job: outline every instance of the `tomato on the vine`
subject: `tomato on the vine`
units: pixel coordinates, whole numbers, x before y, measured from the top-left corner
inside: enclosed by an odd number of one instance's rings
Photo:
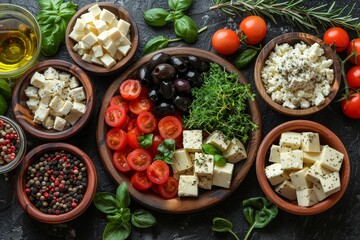
[[[165,199],[170,199],[176,197],[178,192],[178,180],[177,180],[173,177],[169,177],[165,183],[160,185],[158,185],[158,191],[161,196]]]
[[[341,103],[343,113],[350,118],[356,118],[354,119],[360,118],[360,93],[356,93],[356,94],[350,96],[349,99],[343,99]]]
[[[257,44],[261,42],[265,37],[267,32],[267,27],[265,22],[261,17],[257,16],[248,16],[241,21],[239,28],[244,34],[247,37],[245,41],[248,44]]]
[[[138,80],[128,79],[121,83],[119,90],[122,97],[127,100],[134,100],[139,97],[140,93],[141,93],[142,87],[139,81]]]
[[[353,88],[360,88],[360,66],[354,66],[347,72],[346,79],[347,81],[349,86]]]
[[[357,64],[355,60],[355,56],[350,58],[350,60],[352,63],[357,65],[360,66],[360,38],[356,38],[351,41],[348,47],[347,54],[348,56],[354,52],[356,52],[358,54],[356,58],[357,62]]]
[[[323,40],[326,44],[330,45],[335,46],[336,52],[341,52],[345,50],[348,46],[350,42],[350,39],[348,34],[344,29],[337,27],[331,27],[324,33]]]
[[[149,189],[153,184],[148,178],[146,172],[147,171],[137,171],[132,175],[131,179],[131,183],[135,189],[142,191]]]
[[[215,32],[212,37],[212,46],[215,50],[221,54],[226,55],[230,55],[236,52],[238,49],[240,45],[240,41],[238,37],[237,33],[232,30],[228,29],[220,29]]]
[[[152,162],[150,166],[147,167],[146,172],[148,177],[150,181],[156,184],[164,184],[167,180],[169,178],[170,170],[168,164],[161,160],[157,160],[153,162]]]
[[[123,130],[119,128],[113,128],[109,130],[106,135],[106,141],[109,148],[113,150],[118,151],[124,149],[127,145],[128,140],[127,139],[127,133]]]

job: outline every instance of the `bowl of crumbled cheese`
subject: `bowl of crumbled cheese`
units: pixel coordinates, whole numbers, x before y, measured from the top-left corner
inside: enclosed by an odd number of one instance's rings
[[[341,68],[336,53],[320,39],[310,34],[298,32],[284,34],[277,37],[270,41],[261,51],[256,62],[254,72],[254,77],[257,90],[265,102],[273,109],[283,114],[291,116],[303,116],[315,113],[327,106],[335,97],[338,91],[341,80]]]

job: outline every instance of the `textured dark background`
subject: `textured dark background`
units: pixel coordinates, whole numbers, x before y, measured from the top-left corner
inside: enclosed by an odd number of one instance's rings
[[[323,124],[334,131],[344,143],[350,156],[351,164],[351,177],[349,186],[343,198],[332,208],[324,213],[313,216],[295,216],[280,210],[276,219],[264,229],[254,231],[251,239],[350,239],[360,239],[360,187],[357,181],[360,177],[359,165],[359,121],[346,118],[341,112],[339,102],[333,102],[329,107],[314,115],[306,118]],[[226,218],[234,222],[234,231],[240,238],[244,237],[249,227],[242,214],[241,201],[246,198],[263,195],[257,181],[254,166],[248,175],[237,191],[219,205],[198,213],[181,215],[164,214],[152,211],[158,222],[156,226],[150,229],[142,230],[133,228],[130,239],[184,240],[197,239],[234,239],[230,235],[211,232],[211,219],[217,216]],[[4,183],[2,175],[1,180],[0,194],[9,197],[11,204],[4,210],[0,211],[0,239],[24,239],[31,240],[54,239],[100,239],[106,223],[105,215],[96,210],[93,205],[79,218],[67,224],[55,225],[42,224],[31,219],[20,207],[13,193],[13,177],[9,183]],[[90,75],[96,89],[97,106],[93,118],[87,127],[67,142],[77,145],[91,156],[96,167],[99,182],[97,191],[113,191],[116,187],[108,176],[103,167],[97,151],[95,136],[97,120],[103,94],[117,75],[100,78]],[[188,13],[200,27],[206,25],[210,28],[200,35],[198,42],[190,46],[212,51],[210,40],[212,35],[217,29],[225,27],[235,29],[238,25],[240,19],[230,20],[220,12],[207,10],[211,4],[211,0],[195,0]],[[135,59],[141,58],[143,48],[147,40],[160,34],[172,38],[176,37],[171,26],[159,29],[150,28],[145,24],[141,13],[149,8],[158,7],[167,7],[166,0],[117,0],[111,1],[127,9],[134,17],[138,25],[140,36],[140,45]],[[261,110],[264,136],[274,127],[282,123],[296,118],[283,116],[270,109],[258,98]],[[275,24],[267,20],[268,30],[265,42],[280,34],[299,30],[282,21]],[[39,10],[37,1],[31,0],[0,0],[1,3],[13,3],[23,6],[36,15]],[[54,58],[71,61],[64,45]],[[253,87],[253,63],[243,72]],[[314,1],[306,1],[309,6],[316,6],[326,2],[331,4],[332,0]],[[43,142],[29,136],[29,149]],[[338,6],[350,5],[360,1],[356,0],[337,1]],[[74,1],[80,8],[94,1],[88,0]],[[360,17],[360,5],[358,4],[353,14],[354,17]],[[131,206],[132,210],[143,207],[133,201]],[[324,30],[319,28],[319,33],[312,33],[321,37]],[[175,43],[171,46],[186,45],[183,43]]]

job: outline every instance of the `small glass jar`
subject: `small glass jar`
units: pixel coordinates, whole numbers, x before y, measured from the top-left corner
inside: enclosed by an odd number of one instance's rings
[[[32,45],[31,43],[31,49],[33,49],[30,54],[24,52],[25,57],[29,58],[26,63],[15,69],[11,70],[12,67],[9,67],[10,70],[5,70],[4,68],[0,68],[0,78],[2,78],[10,80],[19,78],[22,74],[34,65],[38,60],[41,50],[42,36],[41,32],[40,27],[35,17],[27,10],[17,5],[11,4],[0,4],[0,45],[7,41],[6,37],[1,37],[1,35],[5,36],[12,27],[11,19],[16,19],[16,21],[25,24],[25,25],[18,24],[18,29],[25,31],[29,30],[25,27],[25,29],[21,28],[26,25],[31,29],[31,34],[35,34],[36,40]],[[16,46],[14,47],[9,47],[9,51],[21,51]],[[16,60],[12,59],[9,62],[10,66],[16,66]],[[13,34],[16,36],[16,33]],[[18,41],[21,42],[21,40]]]

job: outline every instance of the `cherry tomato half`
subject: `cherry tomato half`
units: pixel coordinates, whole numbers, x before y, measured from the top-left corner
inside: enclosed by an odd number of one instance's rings
[[[138,190],[143,191],[149,189],[153,184],[148,178],[146,172],[147,171],[138,171],[134,173],[131,178],[131,183],[134,188]]]
[[[109,148],[113,150],[117,151],[121,150],[126,147],[127,143],[127,133],[123,130],[119,128],[113,128],[109,130],[106,135],[106,141]]]
[[[164,184],[167,180],[169,178],[170,170],[168,164],[161,160],[157,160],[151,163],[151,164],[146,170],[147,175],[150,181],[156,184]]]
[[[267,27],[265,22],[261,17],[257,16],[248,16],[241,21],[239,28],[245,35],[247,37],[245,42],[248,44],[257,44],[261,42],[265,37],[267,32]]]
[[[219,53],[225,55],[230,55],[236,52],[238,49],[240,45],[240,41],[237,34],[233,31],[229,29],[221,29],[216,31],[212,37],[212,47]]]
[[[125,110],[124,107],[117,105],[112,105],[107,108],[105,114],[105,121],[109,126],[114,127],[121,127],[126,121],[126,117],[127,115]]]
[[[115,151],[113,155],[112,161],[116,169],[117,169],[122,172],[127,172],[131,170],[132,170],[127,161],[127,156],[130,150],[128,147],[129,150],[126,150],[124,149],[120,151]]]
[[[126,112],[130,111],[129,110],[128,102],[120,95],[114,95],[116,96],[112,97],[109,104],[111,105],[109,106],[115,105],[119,106],[119,105],[123,106]]]
[[[140,113],[137,118],[136,125],[140,131],[147,134],[152,132],[156,129],[157,125],[157,122],[155,117],[153,113],[146,111],[144,111]]]
[[[142,135],[140,131],[135,127],[135,128],[130,131],[127,132],[127,141],[130,146],[134,149],[136,149],[141,148],[138,141],[138,138]],[[130,123],[129,124],[130,126]]]
[[[135,170],[138,171],[142,171],[146,170],[151,163],[152,159],[150,155],[146,150],[142,149],[136,149],[134,150],[128,154],[127,159],[127,161],[130,167]]]
[[[158,185],[158,191],[161,196],[165,199],[169,199],[174,198],[177,196],[178,190],[178,180],[177,180],[173,177],[169,177],[165,183],[160,185]]]
[[[153,105],[152,101],[149,98],[140,96],[140,97],[130,102],[129,107],[130,111],[136,114],[140,114],[140,112],[145,111],[150,111],[148,110],[152,109]]]
[[[173,116],[166,116],[159,121],[158,126],[160,134],[164,139],[171,138],[175,139],[181,135],[182,133],[182,125],[179,119]]]
[[[326,44],[330,45],[335,46],[336,52],[341,52],[345,50],[348,46],[350,42],[349,36],[347,32],[343,29],[338,27],[330,27],[324,34],[323,39]]]
[[[343,113],[348,117],[350,118],[354,118],[355,119],[360,118],[360,93],[358,93],[348,98],[350,99],[346,99],[342,100],[341,104]]]
[[[353,66],[347,73],[346,79],[348,83],[349,86],[353,88],[360,88],[360,66]]]
[[[357,64],[356,64],[355,59],[355,57],[350,58],[350,61],[354,64],[358,65],[359,67],[360,65],[360,38],[355,38],[357,39],[353,39],[350,43],[348,47],[347,54],[348,56],[353,52],[355,51],[358,55],[356,59],[357,60]]]
[[[141,93],[142,87],[139,81],[138,80],[128,79],[121,83],[120,88],[119,90],[122,97],[127,100],[133,100],[139,97],[140,93]]]

